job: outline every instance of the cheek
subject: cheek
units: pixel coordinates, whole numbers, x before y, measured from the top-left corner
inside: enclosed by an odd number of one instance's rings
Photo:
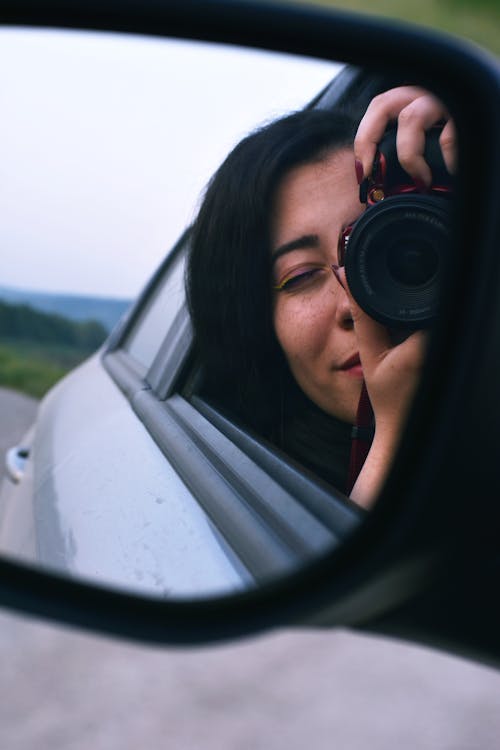
[[[295,361],[306,361],[315,358],[323,350],[328,330],[325,319],[325,315],[313,303],[302,300],[301,304],[294,304],[294,298],[276,300],[274,311],[274,328],[278,341],[290,364]]]

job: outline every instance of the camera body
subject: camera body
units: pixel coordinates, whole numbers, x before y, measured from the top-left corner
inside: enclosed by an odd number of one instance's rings
[[[346,267],[346,275],[350,290],[360,307],[372,317],[390,328],[413,330],[429,327],[436,315],[441,278],[450,246],[450,222],[452,179],[445,166],[439,144],[440,128],[433,128],[427,133],[424,156],[431,169],[433,178],[431,187],[424,192],[419,191],[410,177],[399,164],[396,148],[396,129],[388,130],[380,143],[373,164],[372,175],[360,185],[360,201],[367,204],[366,210],[355,223],[344,230],[339,242],[339,263]]]

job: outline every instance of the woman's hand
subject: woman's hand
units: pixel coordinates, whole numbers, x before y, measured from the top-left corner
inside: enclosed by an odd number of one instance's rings
[[[364,507],[369,507],[375,499],[384,481],[393,459],[419,380],[425,352],[426,337],[424,331],[415,331],[401,343],[394,344],[387,328],[370,318],[357,304],[349,292],[344,269],[340,267],[336,272],[337,278],[345,289],[349,300],[363,373],[366,386],[375,417],[375,434],[369,453],[351,493],[351,499]]]
[[[375,97],[370,103],[359,125],[354,144],[358,182],[370,175],[377,146],[389,123],[397,121],[397,151],[400,164],[419,186],[429,187],[432,182],[431,169],[423,158],[426,131],[438,122],[446,121],[440,137],[440,144],[444,161],[449,172],[454,173],[456,166],[456,138],[454,124],[442,102],[424,89],[412,86],[401,86],[387,91]]]
[[[394,344],[387,329],[369,317],[356,303],[349,292],[343,269],[339,269],[338,277],[348,294],[365,382],[375,417],[375,434],[368,456],[351,493],[351,499],[367,508],[375,500],[390,467],[419,381],[425,350],[426,337],[422,331],[416,331],[401,343]],[[382,93],[372,100],[359,126],[354,145],[358,182],[370,175],[377,146],[390,122],[397,122],[396,144],[399,163],[419,187],[430,187],[432,183],[431,169],[424,158],[426,131],[438,123],[445,122],[440,138],[440,144],[447,169],[453,174],[456,167],[456,140],[453,122],[442,102],[425,90],[412,86],[402,86]]]

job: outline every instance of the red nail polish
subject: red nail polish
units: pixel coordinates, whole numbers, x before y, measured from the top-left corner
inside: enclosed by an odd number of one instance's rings
[[[357,159],[355,161],[355,165],[356,175],[358,184],[359,186],[363,182],[364,176],[364,171],[362,163]]]

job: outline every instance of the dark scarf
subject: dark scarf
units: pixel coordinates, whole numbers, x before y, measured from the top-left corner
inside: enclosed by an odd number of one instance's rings
[[[351,449],[352,425],[327,414],[306,397],[304,393],[294,384],[286,389],[283,405],[283,420],[279,443],[285,452],[322,479],[345,494],[347,489]]]

